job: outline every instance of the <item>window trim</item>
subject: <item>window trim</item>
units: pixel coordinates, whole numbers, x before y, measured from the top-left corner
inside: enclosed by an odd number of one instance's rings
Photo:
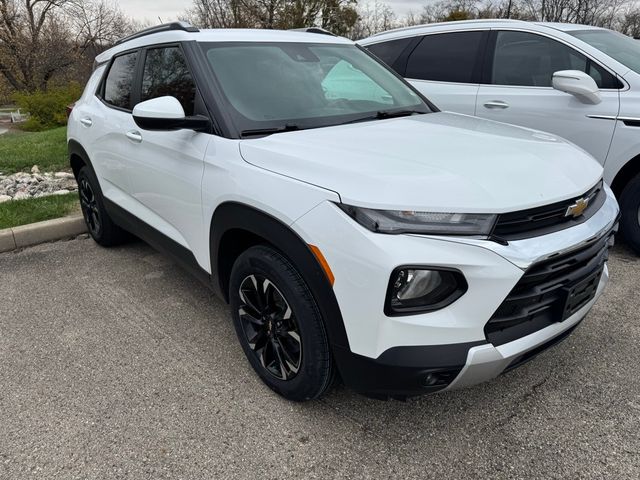
[[[593,58],[586,52],[578,47],[558,37],[542,32],[534,30],[522,28],[499,27],[491,29],[489,41],[486,46],[487,50],[482,71],[481,85],[505,88],[518,88],[556,90],[551,86],[546,87],[540,86],[518,85],[508,85],[491,83],[491,73],[493,68],[495,53],[495,48],[499,32],[505,31],[521,33],[526,33],[541,36],[560,43],[584,56],[584,57],[593,64],[598,66],[610,74],[620,82],[622,86],[616,89],[606,88],[599,89],[605,92],[620,92],[629,90],[629,85],[622,77],[600,62]]]
[[[134,48],[119,53],[115,55],[107,62],[107,66],[106,68],[95,95],[106,107],[118,111],[131,114],[133,112],[134,100],[136,97],[136,86],[138,73],[140,65],[140,60],[141,48]],[[116,59],[133,53],[137,54],[131,88],[130,103],[130,109],[127,109],[113,105],[106,101],[104,97],[105,94],[106,82],[112,67]]]

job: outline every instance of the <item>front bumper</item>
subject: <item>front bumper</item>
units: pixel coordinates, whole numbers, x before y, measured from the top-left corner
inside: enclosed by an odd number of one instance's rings
[[[384,235],[371,233],[348,218],[332,204],[321,204],[293,224],[299,234],[322,251],[335,276],[334,292],[341,312],[347,337],[344,344],[334,345],[334,355],[345,384],[362,393],[377,397],[406,396],[468,386],[488,380],[542,351],[575,327],[584,317],[602,293],[608,280],[606,264],[594,297],[568,318],[506,343],[492,345],[483,331],[489,320],[531,266],[582,247],[609,234],[615,225],[619,208],[610,189],[606,186],[607,198],[601,209],[583,224],[545,236],[511,242],[506,246],[494,242],[459,238],[430,237],[413,235]],[[468,292],[451,305],[435,312],[402,317],[384,316],[384,300],[390,273],[397,267],[407,264],[455,268],[463,273],[469,285]]]

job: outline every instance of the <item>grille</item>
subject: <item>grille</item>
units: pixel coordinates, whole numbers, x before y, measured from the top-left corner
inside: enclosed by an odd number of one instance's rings
[[[544,206],[500,215],[491,236],[506,240],[516,240],[538,236],[571,227],[584,222],[597,212],[606,199],[602,180],[597,185],[581,196]],[[568,208],[573,205],[580,198],[589,198],[589,205],[580,217],[576,218],[566,215]]]
[[[613,230],[602,237],[574,251],[556,256],[536,264],[529,268],[485,326],[485,334],[489,342],[497,346],[515,340],[570,317],[586,304],[595,296],[605,262],[608,257],[609,240],[615,234]]]

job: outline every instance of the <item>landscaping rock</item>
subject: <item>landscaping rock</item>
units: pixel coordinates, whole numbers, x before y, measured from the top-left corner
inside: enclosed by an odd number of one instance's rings
[[[77,191],[77,185],[74,177],[72,173],[64,172],[58,172],[52,173],[48,172],[40,173],[41,172],[34,173],[38,166],[34,166],[31,173],[19,172],[15,174],[6,176],[0,176],[0,196],[15,200],[30,198],[36,198],[51,195],[60,195],[74,191]]]
[[[34,165],[31,170],[31,173],[34,174],[39,174],[40,172],[39,167],[36,165]]]
[[[56,172],[54,175],[55,178],[64,179],[74,179],[74,175],[72,173],[64,172]]]
[[[3,202],[11,201],[12,199],[12,197],[8,195],[0,195],[0,203],[5,203]]]

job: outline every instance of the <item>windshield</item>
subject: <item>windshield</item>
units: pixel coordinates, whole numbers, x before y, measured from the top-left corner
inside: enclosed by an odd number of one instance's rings
[[[416,93],[381,64],[356,46],[349,45],[295,43],[225,43],[221,44],[202,44],[207,59],[223,91],[238,129],[244,132],[266,129],[289,130],[319,127],[368,119],[385,118],[395,111],[425,113],[432,111]]]
[[[581,30],[566,32],[579,39],[598,49],[637,73],[640,73],[640,41],[634,39],[620,33],[609,30]]]

